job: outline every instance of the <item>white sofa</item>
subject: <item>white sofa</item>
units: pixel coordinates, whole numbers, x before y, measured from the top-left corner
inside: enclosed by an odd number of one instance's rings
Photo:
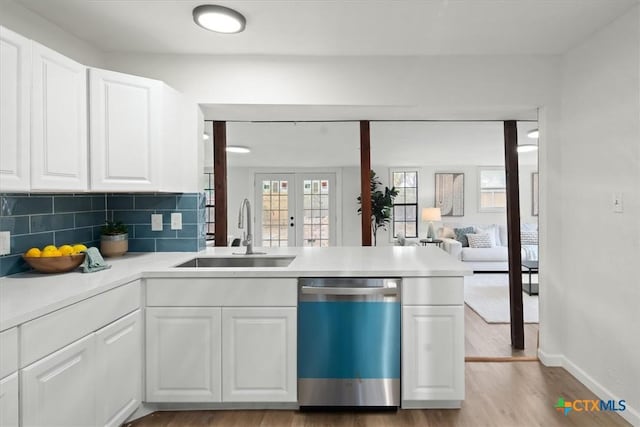
[[[507,231],[506,226],[498,224],[446,224],[438,230],[439,237],[443,242],[443,249],[464,263],[468,263],[474,271],[508,271],[508,250]],[[489,248],[479,248],[463,247],[461,242],[451,237],[447,231],[456,228],[463,228],[465,227],[473,227],[475,233],[488,232],[494,235],[496,246]],[[521,251],[522,260],[537,260],[538,249],[537,245],[523,245]],[[537,225],[533,224],[522,224],[522,230],[537,230]]]

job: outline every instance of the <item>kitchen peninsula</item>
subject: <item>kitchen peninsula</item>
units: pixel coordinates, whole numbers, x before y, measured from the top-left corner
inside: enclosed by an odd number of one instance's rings
[[[11,398],[2,400],[3,411],[22,411],[23,420],[36,424],[41,420],[60,419],[60,424],[81,423],[117,426],[132,415],[139,416],[159,409],[224,408],[296,408],[298,404],[297,365],[298,278],[400,278],[402,317],[402,408],[458,408],[464,398],[463,276],[471,273],[465,266],[436,247],[387,247],[269,248],[258,258],[294,258],[287,267],[175,267],[195,258],[250,258],[232,254],[245,248],[227,248],[209,248],[197,253],[162,253],[132,254],[109,260],[113,268],[92,274],[71,273],[56,275],[25,273],[0,279],[0,339],[2,343],[1,390]],[[71,414],[65,409],[82,408]]]

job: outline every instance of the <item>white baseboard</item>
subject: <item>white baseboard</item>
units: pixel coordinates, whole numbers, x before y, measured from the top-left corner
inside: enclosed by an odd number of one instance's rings
[[[613,394],[613,393],[593,378],[582,369],[565,357],[563,357],[563,367],[577,379],[588,388],[602,400],[624,400],[624,398]],[[626,410],[617,413],[623,417],[623,418],[634,426],[640,426],[640,413],[629,405],[627,400]]]
[[[549,367],[563,367],[564,356],[559,354],[552,354],[546,353],[540,349],[538,349],[538,357],[540,361],[544,366]]]
[[[562,367],[584,385],[600,399],[605,401],[612,400],[618,401],[625,400],[625,396],[621,397],[614,394],[609,390],[593,378],[581,368],[561,354],[547,354],[538,348],[538,356],[543,365],[550,367]],[[630,407],[627,400],[626,410],[617,413],[634,426],[640,426],[640,413],[634,408]]]

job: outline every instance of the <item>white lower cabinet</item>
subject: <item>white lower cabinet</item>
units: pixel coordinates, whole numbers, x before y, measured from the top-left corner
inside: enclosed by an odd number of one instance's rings
[[[223,361],[222,365],[223,387],[223,402],[297,402],[297,369],[296,356],[297,348],[296,307],[284,307],[272,308],[259,307],[255,308],[222,308]]]
[[[16,372],[0,381],[0,427],[19,427],[19,386],[18,373]]]
[[[117,427],[121,425],[131,413],[135,412],[141,401],[141,393],[142,373],[141,369],[142,357],[141,314],[138,310],[96,332],[97,378],[97,426]]]
[[[30,365],[22,370],[21,384],[22,394],[22,423],[23,427],[36,426],[90,426],[95,424],[95,392],[96,382],[95,341],[94,336],[90,335],[56,352],[45,358]]]
[[[142,348],[140,309],[23,368],[21,371],[22,427],[32,426],[119,426],[140,405],[142,376],[141,367]]]
[[[221,381],[220,377],[221,357],[221,309],[216,307],[192,308],[154,307],[146,310],[147,332],[146,370],[147,374],[146,402],[221,402]]]
[[[422,401],[431,401],[446,400],[454,401],[464,399],[464,315],[463,306],[404,306],[402,316],[402,397],[403,401],[417,400]]]

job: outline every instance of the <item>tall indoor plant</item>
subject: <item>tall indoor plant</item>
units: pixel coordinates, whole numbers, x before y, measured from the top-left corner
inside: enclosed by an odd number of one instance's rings
[[[385,187],[382,191],[382,183],[376,174],[374,170],[370,170],[371,209],[371,226],[374,243],[374,246],[377,245],[377,233],[380,228],[385,230],[391,220],[391,215],[393,206],[393,202],[398,193],[395,187]],[[357,199],[359,205],[363,203],[360,195]],[[358,213],[362,214],[362,208],[358,208]]]

